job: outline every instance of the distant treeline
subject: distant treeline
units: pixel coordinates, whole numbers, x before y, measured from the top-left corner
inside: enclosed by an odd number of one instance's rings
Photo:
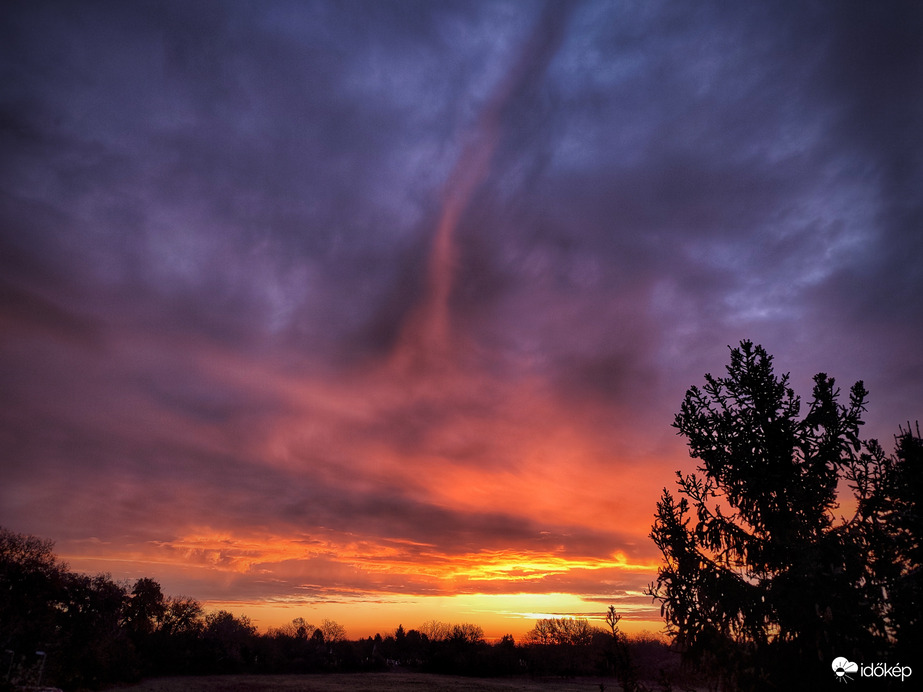
[[[390,634],[349,641],[343,627],[329,619],[315,626],[298,617],[286,626],[259,633],[248,618],[222,610],[206,613],[201,604],[192,598],[165,596],[156,580],[142,577],[133,584],[116,583],[107,575],[88,576],[69,571],[54,555],[52,542],[0,529],[0,689],[43,683],[70,689],[95,688],[152,676],[249,673],[292,673],[377,671],[397,667],[431,672],[479,676],[534,674],[545,676],[606,675],[615,677],[628,690],[634,685],[640,671],[675,670],[677,662],[665,643],[654,637],[627,639],[617,629],[618,616],[610,608],[610,631],[590,626],[587,621],[567,618],[540,620],[521,643],[508,636],[495,643],[486,643],[481,627],[471,624],[449,624],[433,621],[406,631],[401,624]]]

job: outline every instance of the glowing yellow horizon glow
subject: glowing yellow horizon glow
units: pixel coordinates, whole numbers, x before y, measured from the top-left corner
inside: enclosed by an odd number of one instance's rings
[[[209,609],[221,609],[248,616],[261,631],[288,625],[295,617],[302,617],[311,624],[318,625],[325,618],[334,620],[344,626],[350,640],[391,634],[401,624],[406,630],[419,629],[427,622],[435,620],[452,624],[470,623],[482,626],[487,641],[496,641],[508,634],[520,643],[537,619],[565,617],[586,618],[593,626],[608,629],[605,620],[607,605],[597,602],[589,602],[574,594],[560,593],[535,594],[513,593],[509,594],[473,594],[446,596],[388,597],[371,602],[361,599],[349,603],[309,604],[290,604],[232,601],[213,601],[203,604]],[[645,633],[659,636],[664,624],[646,612],[636,613],[630,606],[616,605],[623,618],[619,625],[620,632],[630,635]]]
[[[283,626],[299,616],[318,625],[324,618],[338,621],[353,639],[389,633],[401,623],[409,630],[433,619],[453,624],[468,622],[481,626],[490,640],[511,634],[519,641],[539,617],[585,616],[596,626],[605,626],[604,613],[611,602],[623,616],[622,632],[659,631],[656,610],[638,589],[627,591],[614,583],[648,583],[658,567],[656,563],[633,564],[622,551],[605,558],[569,557],[550,551],[496,550],[450,555],[439,553],[434,546],[400,539],[359,540],[354,536],[337,535],[285,537],[212,530],[204,527],[173,540],[151,542],[146,548],[123,552],[112,546],[94,545],[92,555],[61,555],[73,568],[96,572],[111,565],[112,572],[124,574],[126,564],[134,567],[127,581],[147,575],[162,583],[165,594],[195,596],[207,610],[223,609],[247,617],[261,630]],[[224,585],[225,596],[202,597],[195,593],[198,584]],[[596,594],[560,592],[560,588],[570,583],[595,590]],[[551,579],[549,593],[541,591],[545,579]],[[184,584],[178,593],[174,584]]]

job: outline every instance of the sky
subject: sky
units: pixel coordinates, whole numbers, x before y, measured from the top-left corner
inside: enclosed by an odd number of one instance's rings
[[[623,630],[660,629],[659,610],[643,590],[655,578],[660,555],[648,536],[660,490],[695,465],[671,424],[687,388],[723,371],[730,347],[747,338],[765,347],[805,400],[816,372],[828,372],[845,389],[861,378],[871,394],[864,433],[889,447],[899,425],[923,418],[923,4],[912,2],[566,2],[492,1],[45,2],[3,2],[0,33],[0,526],[49,539],[71,568],[124,580],[155,577],[166,592],[247,615],[261,630],[301,618],[337,620],[353,639],[434,621],[479,623],[489,637],[523,634],[537,617],[586,616],[598,625],[610,603],[624,616]]]

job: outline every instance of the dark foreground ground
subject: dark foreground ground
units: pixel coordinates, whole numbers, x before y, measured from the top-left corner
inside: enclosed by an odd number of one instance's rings
[[[486,679],[403,672],[315,675],[247,675],[159,678],[147,680],[137,684],[115,688],[113,692],[399,692],[405,691],[418,692],[598,692],[602,689],[606,692],[621,692],[621,687],[613,680],[601,678],[549,679],[545,680],[529,678]]]

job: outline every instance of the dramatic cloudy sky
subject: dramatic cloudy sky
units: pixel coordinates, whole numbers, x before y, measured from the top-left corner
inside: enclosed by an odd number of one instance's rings
[[[923,4],[915,2],[381,2],[5,2],[0,18],[0,525],[52,539],[71,567],[128,580],[151,575],[169,592],[248,614],[261,626],[330,617],[357,637],[430,620],[481,623],[492,636],[526,631],[534,614],[602,613],[611,602],[638,625],[658,618],[642,591],[655,575],[658,553],[647,537],[659,491],[692,462],[670,424],[687,387],[724,368],[729,346],[747,338],[763,344],[806,397],[813,373],[825,370],[845,386],[863,378],[871,394],[866,433],[889,443],[899,423],[923,417]]]

